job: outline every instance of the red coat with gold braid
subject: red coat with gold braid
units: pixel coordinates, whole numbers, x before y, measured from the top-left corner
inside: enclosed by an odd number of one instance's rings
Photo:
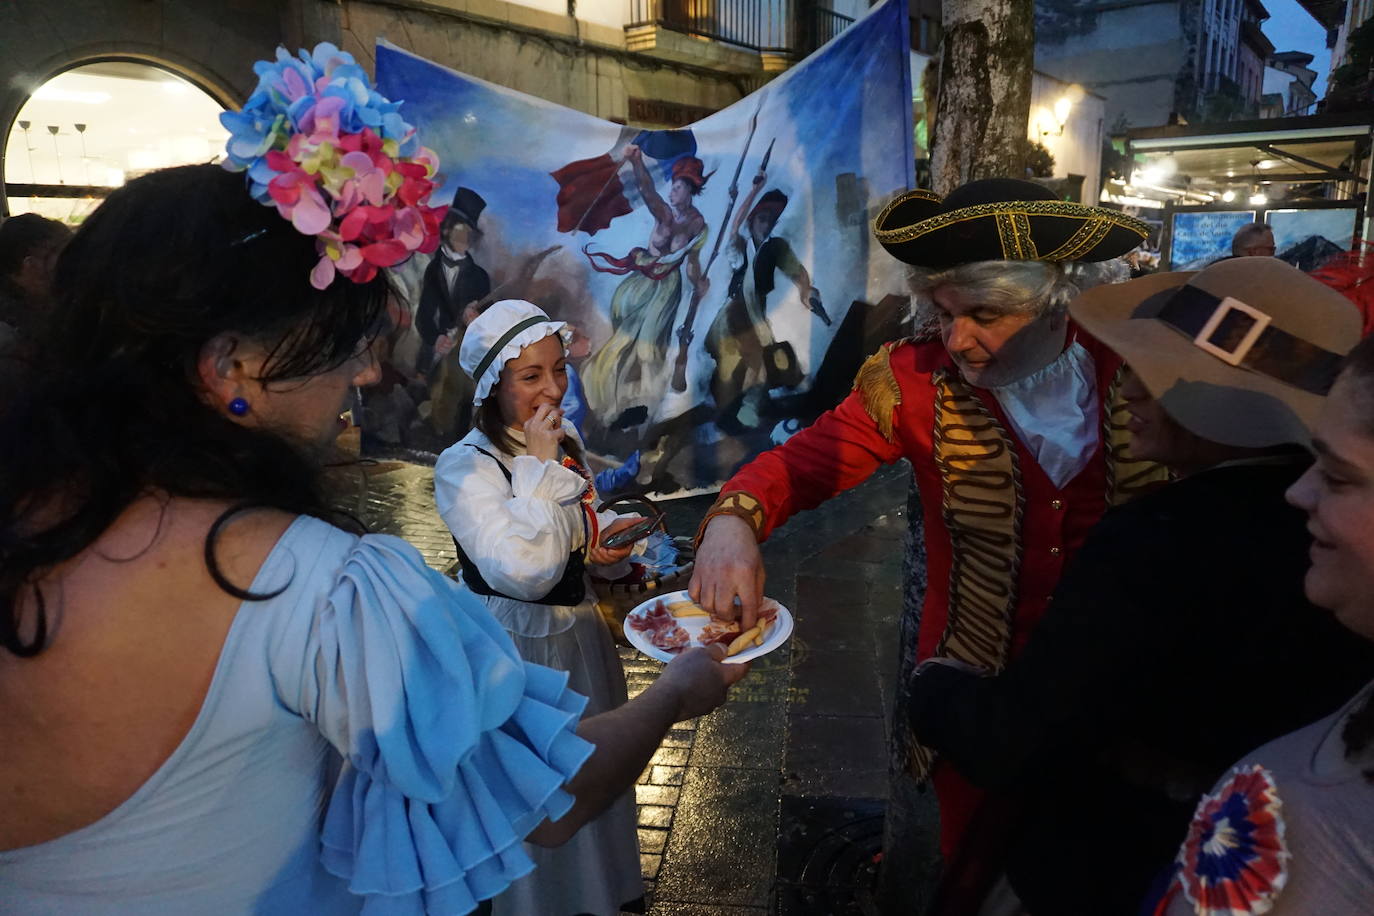
[[[1063,569],[1107,507],[1165,478],[1158,465],[1134,461],[1125,454],[1125,413],[1117,391],[1123,364],[1108,348],[1071,325],[1070,333],[1093,357],[1101,432],[1092,461],[1062,488],[1056,487],[1012,430],[997,400],[987,391],[966,384],[939,341],[888,343],[861,368],[851,395],[807,429],[740,469],[723,487],[720,501],[752,512],[761,540],[798,511],[809,509],[868,478],[880,464],[909,459],[921,497],[929,575],[914,658],[918,661],[936,655],[953,657],[996,672],[1018,653],[1046,609]],[[949,862],[984,795],[920,745],[911,740],[910,767],[918,778],[932,777],[941,806],[942,848]]]

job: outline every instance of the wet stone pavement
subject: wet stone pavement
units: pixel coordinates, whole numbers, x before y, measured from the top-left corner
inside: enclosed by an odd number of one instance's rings
[[[875,890],[887,790],[886,745],[895,674],[908,471],[905,463],[881,470],[864,485],[790,521],[762,547],[768,573],[767,594],[792,609],[797,623],[787,645],[755,662],[749,675],[733,689],[730,702],[709,716],[675,726],[636,784],[642,864],[650,916],[729,916],[735,914],[830,916],[878,913]],[[371,530],[401,535],[416,545],[435,568],[450,571],[456,559],[452,541],[433,509],[432,471],[391,461],[337,474],[341,506],[366,522]],[[711,496],[665,502],[670,533],[692,534]],[[621,650],[631,697],[652,682],[662,665],[628,648]]]

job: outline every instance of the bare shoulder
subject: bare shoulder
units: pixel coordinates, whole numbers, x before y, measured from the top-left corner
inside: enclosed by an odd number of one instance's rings
[[[224,580],[245,589],[294,517],[282,511],[259,509],[231,513],[229,504],[217,501],[147,496],[134,501],[85,551],[43,576],[38,582],[52,634],[51,647],[34,661],[90,652],[108,656],[107,642],[118,632],[138,639],[141,644],[159,643],[170,647],[181,639],[198,643],[224,634],[240,602],[222,588],[210,571],[211,559]]]
[[[206,547],[214,530],[214,555],[226,581],[246,588],[294,517],[284,512],[258,510],[229,514],[226,503],[151,497],[136,499],[90,547],[39,579],[49,631],[49,642],[36,657],[20,660],[0,652],[0,703],[9,713],[0,724],[0,795],[20,800],[0,826],[0,849],[41,842],[92,822],[130,796],[174,750],[194,722],[209,686],[230,626],[242,602],[219,586],[206,565]],[[37,612],[32,596],[20,604],[25,615]]]
[[[221,591],[208,572],[207,557],[211,552],[217,567],[229,582],[246,587],[295,516],[276,509],[235,510],[223,501],[148,497],[133,503],[71,569],[65,571],[68,587],[90,580],[101,581],[105,587],[139,589],[142,582],[177,584],[185,596],[210,588]]]

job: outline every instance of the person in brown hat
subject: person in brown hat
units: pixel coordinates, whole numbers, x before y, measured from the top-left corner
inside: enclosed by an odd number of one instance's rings
[[[875,236],[893,255],[919,268],[913,279],[917,308],[929,335],[885,345],[860,370],[851,396],[785,444],[760,456],[731,477],[703,522],[691,591],[702,605],[725,617],[741,614],[750,626],[763,590],[764,572],[757,543],[798,511],[812,507],[866,479],[881,464],[908,459],[921,497],[928,583],[914,644],[901,646],[904,671],[931,655],[949,656],[996,671],[1017,653],[1044,612],[1060,573],[1104,511],[1160,476],[1158,467],[1131,460],[1126,451],[1119,358],[1068,320],[1066,304],[1078,292],[1071,261],[1109,261],[1137,246],[1148,227],[1114,211],[1059,201],[1044,187],[1024,180],[990,179],[967,183],[943,199],[928,191],[910,191],[890,203],[875,220]],[[985,804],[984,795],[914,740],[897,736],[914,776],[934,783],[941,809],[941,843],[949,873],[974,872],[963,883],[978,888],[990,877],[977,859],[968,862],[966,836]],[[981,832],[995,838],[996,823]]]
[[[1121,354],[1133,372],[1124,380],[1133,455],[1167,464],[1178,479],[1108,514],[1087,539],[1023,652],[997,675],[939,657],[918,666],[910,712],[916,734],[976,785],[1021,798],[1005,859],[1005,888],[1033,914],[1134,913],[1154,880],[1166,875],[1195,804],[1232,761],[1247,750],[1328,713],[1374,676],[1374,647],[1311,606],[1302,593],[1309,538],[1302,513],[1284,502],[1284,493],[1309,465],[1310,428],[1345,354],[1360,338],[1360,315],[1343,297],[1275,258],[1222,261],[1199,272],[1161,274],[1084,292],[1069,307],[1075,321]]]
[[[1208,907],[1274,915],[1364,916],[1369,910],[1374,877],[1374,684],[1374,680],[1321,719],[1243,755],[1201,800],[1179,847],[1175,873],[1164,900],[1149,911],[1160,916],[1188,916]],[[1351,632],[1374,643],[1374,339],[1366,337],[1347,356],[1312,432],[1316,462],[1285,494],[1290,503],[1305,514],[1312,541],[1304,586],[1308,598]]]

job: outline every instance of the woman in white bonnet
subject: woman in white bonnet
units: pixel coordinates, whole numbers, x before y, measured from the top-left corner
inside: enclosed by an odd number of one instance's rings
[[[588,697],[587,715],[594,715],[627,702],[626,686],[620,660],[586,579],[587,566],[612,579],[619,576],[633,545],[610,550],[599,543],[609,534],[636,521],[595,511],[597,497],[576,430],[559,407],[568,384],[566,350],[572,331],[527,301],[504,300],[491,305],[468,326],[459,354],[460,366],[475,380],[474,429],[440,456],[434,473],[437,507],[458,545],[464,582],[480,596],[510,635],[524,659],[570,673],[569,688]],[[629,792],[560,849],[529,848],[538,868],[494,900],[494,916],[573,916],[577,914],[618,915],[623,904],[642,897],[634,799]]]

